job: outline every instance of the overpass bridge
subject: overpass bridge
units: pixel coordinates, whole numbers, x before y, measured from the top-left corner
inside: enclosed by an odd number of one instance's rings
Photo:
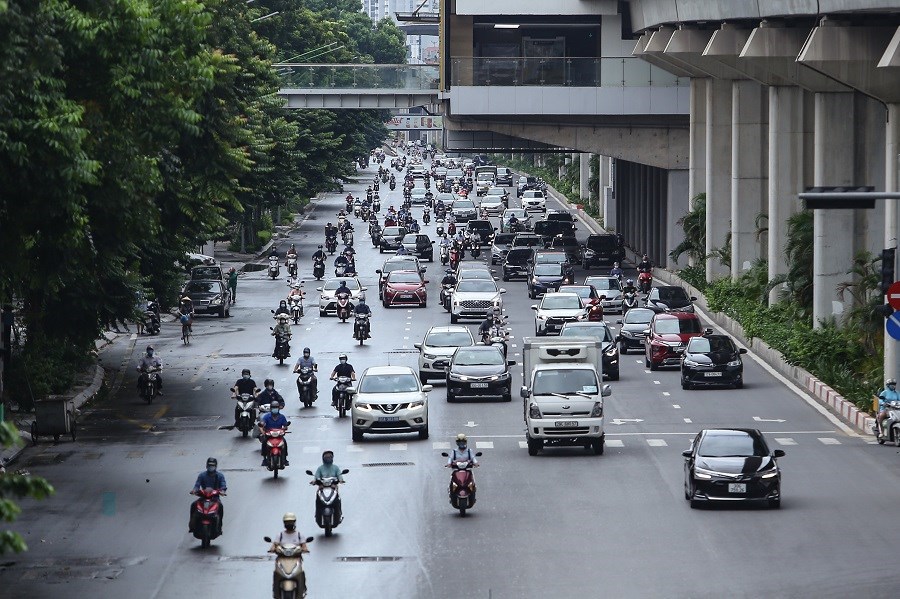
[[[437,66],[420,64],[360,64],[281,63],[274,65],[283,80],[283,87],[278,94],[285,98],[288,108],[369,109],[383,109],[406,108],[437,104],[439,100],[439,70]]]

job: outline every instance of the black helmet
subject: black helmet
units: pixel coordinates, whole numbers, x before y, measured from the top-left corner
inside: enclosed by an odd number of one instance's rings
[[[318,245],[318,249],[323,249],[323,245]]]
[[[274,380],[270,378],[267,378],[264,382],[264,387],[271,385],[274,387]]]
[[[276,408],[280,409],[282,407],[280,402],[277,399],[270,402],[270,409]]]
[[[207,460],[206,465],[207,467],[211,466],[215,468],[217,467],[217,459],[213,457],[209,457]]]
[[[286,306],[286,300],[281,300],[279,304],[281,306]]]
[[[303,348],[303,354],[311,353],[311,351],[309,347],[307,347]]]
[[[241,374],[244,375],[250,375],[251,373],[250,369],[246,368],[244,368]]]

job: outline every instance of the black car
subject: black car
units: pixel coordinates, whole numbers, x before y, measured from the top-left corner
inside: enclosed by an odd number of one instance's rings
[[[512,247],[515,248],[520,247],[539,248],[544,248],[544,241],[541,236],[530,233],[519,233],[514,236]]]
[[[534,299],[543,295],[549,291],[557,291],[560,286],[568,282],[565,267],[564,265],[557,263],[543,263],[533,265],[530,273],[528,277],[528,295],[530,299]]]
[[[565,252],[556,250],[540,250],[535,252],[534,261],[534,265],[545,263],[555,263],[563,265],[566,278],[565,284],[574,284],[574,270],[568,256]]]
[[[586,269],[596,265],[611,265],[615,262],[622,263],[625,257],[624,248],[620,245],[618,236],[611,234],[594,234],[589,235],[583,247],[581,265]]]
[[[781,473],[776,460],[786,454],[781,450],[770,451],[761,432],[755,429],[703,429],[693,439],[690,449],[684,451],[684,494],[693,509],[703,502],[728,501],[751,501],[766,502],[771,509],[780,507],[781,498],[780,491]]]
[[[503,167],[498,167],[497,169],[496,184],[502,186],[512,186],[512,173],[509,168]]]
[[[546,216],[546,220],[564,222],[570,224],[573,231],[577,229],[575,225],[575,218],[573,214],[569,212],[565,211],[548,211]]]
[[[538,189],[538,180],[536,177],[526,176],[519,176],[517,182],[516,196],[520,197],[524,191]]]
[[[560,337],[583,337],[598,338],[602,345],[602,374],[615,382],[620,379],[620,353],[615,338],[606,322],[566,322],[560,332]]]
[[[402,245],[408,250],[410,254],[424,260],[428,260],[429,262],[433,262],[434,258],[433,244],[435,243],[428,235],[422,234],[409,233],[405,235],[402,241]]]
[[[549,246],[552,240],[558,236],[565,236],[570,237],[574,236],[574,228],[571,223],[555,220],[543,220],[535,222],[533,229],[533,233],[542,236],[545,246]]]
[[[651,289],[645,302],[646,307],[658,312],[672,311],[689,312],[694,312],[694,308],[692,302],[697,298],[688,295],[685,289],[680,286],[659,286]]]
[[[510,249],[507,253],[503,265],[502,280],[507,281],[519,277],[527,279],[529,275],[530,263],[532,261],[534,252],[530,247],[519,247]]]
[[[222,280],[191,280],[186,283],[181,293],[181,297],[187,296],[191,299],[195,313],[214,313],[223,318],[230,315],[231,292]]]
[[[581,247],[577,240],[574,236],[564,236],[560,235],[553,238],[548,249],[551,249],[565,252],[566,255],[570,264],[577,264],[581,258]]]
[[[467,223],[466,230],[473,237],[477,236],[482,245],[489,243],[495,231],[495,229],[489,220],[471,220]]]
[[[492,241],[491,254],[491,264],[494,265],[504,262],[506,256],[511,247],[512,242],[515,236],[513,233],[498,233],[500,232],[494,234]]]
[[[637,349],[644,353],[645,349],[645,340],[646,336],[645,332],[649,329],[651,321],[656,312],[646,308],[632,308],[626,312],[624,319],[616,321],[621,326],[618,337],[620,353],[624,355],[628,353],[630,349]]]
[[[402,242],[408,231],[405,227],[397,226],[387,226],[382,229],[380,237],[379,248],[379,252],[383,253],[386,251],[396,251],[401,246]]]
[[[512,378],[508,367],[514,365],[516,361],[507,361],[500,348],[492,346],[460,347],[454,354],[447,372],[447,401],[449,402],[461,397],[498,397],[505,401],[511,401],[511,392]]]
[[[737,388],[743,387],[743,367],[741,355],[746,353],[745,349],[736,347],[732,340],[726,335],[712,334],[707,334],[699,337],[694,337],[690,339],[684,352],[681,363],[681,385],[683,389],[690,389],[695,386],[708,385],[725,385]]]

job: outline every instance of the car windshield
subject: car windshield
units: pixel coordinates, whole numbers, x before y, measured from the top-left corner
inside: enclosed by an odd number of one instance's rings
[[[546,263],[544,264],[539,264],[535,266],[533,271],[535,276],[561,276],[562,272],[562,267],[558,264]]]
[[[534,191],[528,190],[523,193],[523,197],[528,198],[543,198],[543,193],[539,191]]]
[[[467,332],[457,331],[448,332],[434,332],[427,335],[424,344],[431,347],[459,347],[470,346],[473,344],[471,335]]]
[[[599,291],[616,290],[620,290],[621,288],[618,279],[601,277],[597,278],[591,277],[584,282],[588,285],[591,285]]]
[[[359,289],[360,285],[356,279],[331,279],[326,282],[323,289],[326,290],[335,290],[339,288],[342,280],[348,289],[353,290]]]
[[[598,392],[598,383],[594,370],[578,369],[554,369],[552,370],[539,370],[535,372],[532,391],[533,395],[566,394],[582,393],[596,396]]]
[[[680,300],[685,301],[689,301],[689,297],[686,292],[682,287],[659,287],[657,289],[660,300],[665,301]]]
[[[417,378],[411,374],[397,374],[395,375],[367,375],[363,377],[359,384],[358,393],[400,393],[415,392],[419,390]]]
[[[487,280],[467,279],[467,280],[459,282],[456,289],[457,292],[467,292],[496,293],[497,289],[496,284],[493,280]]]
[[[554,294],[545,295],[542,301],[541,306],[542,309],[578,309],[583,308],[580,299],[576,295],[553,293]]]
[[[588,286],[566,286],[565,289],[561,288],[560,291],[563,291],[576,294],[583,299],[587,299],[591,297],[591,288]]]
[[[512,242],[514,238],[514,234],[504,233],[497,233],[494,237],[494,245],[508,245]]]
[[[416,243],[418,236],[418,235],[414,233],[410,233],[406,235],[405,235],[402,241],[404,243],[413,244],[411,243]]]
[[[453,209],[474,209],[474,203],[470,200],[456,200],[453,205]]]
[[[568,260],[564,253],[538,253],[535,258],[535,264],[548,263],[552,263],[559,264],[566,263]]]
[[[479,268],[474,269],[460,271],[460,276],[459,274],[458,280],[476,279],[483,280],[493,280],[493,275],[489,271]]]
[[[569,248],[578,247],[578,243],[575,237],[555,237],[552,243],[552,248]]]
[[[190,294],[217,293],[221,293],[221,288],[219,283],[214,281],[194,281],[185,286],[185,294],[190,295]]]
[[[416,268],[415,262],[411,261],[397,261],[395,262],[389,262],[385,263],[382,269],[383,273],[390,273],[397,270],[410,270]]]
[[[703,457],[758,457],[770,455],[762,437],[756,437],[746,432],[740,431],[731,431],[724,433],[707,434],[701,441],[696,454]]]
[[[445,193],[442,193],[438,194],[437,199],[446,203],[447,202],[451,202],[455,201],[456,197],[453,194],[444,192]]]
[[[419,195],[423,196],[427,193],[425,188],[413,188],[412,192],[410,193],[413,195]]]
[[[637,308],[629,310],[626,314],[624,321],[625,324],[649,324],[655,314],[652,310]]]
[[[407,231],[402,227],[391,226],[383,228],[382,235],[387,236],[396,236],[405,235]]]
[[[489,221],[471,221],[467,224],[467,228],[471,231],[490,231],[494,230]]]
[[[682,334],[701,333],[701,328],[699,320],[695,318],[680,319],[679,318],[656,319],[655,329],[657,334]]]
[[[521,249],[511,249],[507,255],[506,261],[513,264],[525,264],[529,260],[530,260],[533,254],[532,250],[527,248]]]
[[[610,330],[607,326],[597,323],[598,324],[580,325],[565,324],[559,336],[568,337],[574,336],[579,337],[596,337],[604,342],[612,342],[613,338]]]
[[[192,271],[192,278],[197,279],[221,279],[221,269],[218,267],[195,267]]]
[[[447,176],[453,178],[458,178],[463,176],[463,174],[461,170],[457,169],[451,169],[447,171]]]
[[[509,220],[510,217],[514,215],[517,219],[521,220],[526,218],[526,212],[521,209],[510,209],[504,212],[504,219]]]
[[[488,190],[487,195],[490,196],[502,196],[506,193],[505,189],[497,187],[493,187]]]
[[[532,247],[540,245],[543,245],[543,241],[541,237],[537,236],[524,236],[518,235],[514,240],[514,245],[519,246],[525,246]]]
[[[502,354],[496,347],[491,350],[469,350],[461,349],[456,352],[454,359],[456,365],[470,366],[483,365],[504,365],[504,359]]]
[[[587,242],[586,246],[594,250],[607,251],[617,249],[618,245],[617,237],[610,235],[602,235],[600,236],[589,236]]]
[[[735,350],[733,343],[726,337],[698,337],[692,339],[689,345],[688,351],[695,353],[711,353],[722,352],[733,353]]]
[[[421,284],[421,277],[417,272],[405,271],[395,271],[390,274],[388,281],[392,283]]]

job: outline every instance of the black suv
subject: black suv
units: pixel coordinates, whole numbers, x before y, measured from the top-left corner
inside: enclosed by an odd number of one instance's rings
[[[502,280],[508,281],[516,277],[528,279],[529,275],[530,263],[533,259],[534,251],[529,247],[516,247],[509,250],[506,255],[503,263]]]
[[[574,235],[574,229],[571,223],[557,220],[542,220],[535,223],[533,229],[533,233],[541,236],[544,240],[545,245],[548,247],[554,238],[560,235],[566,236],[570,236]]]
[[[589,235],[583,248],[581,261],[583,268],[587,269],[593,266],[606,264],[610,265],[616,262],[622,263],[624,259],[624,249],[619,243],[618,237],[613,234],[593,234]]]
[[[690,389],[695,386],[706,385],[725,385],[740,389],[743,385],[743,365],[740,355],[746,353],[745,348],[738,349],[730,338],[726,335],[706,333],[702,336],[694,337],[689,340],[681,361],[681,384],[683,389]]]
[[[577,240],[574,236],[557,236],[552,239],[549,249],[564,251],[566,254],[570,264],[577,264],[581,258],[581,247]]]
[[[694,296],[689,296],[684,288],[680,286],[659,286],[652,288],[645,302],[646,307],[658,312],[674,311],[685,312],[694,312],[694,308],[692,302],[696,300]]]
[[[516,197],[520,197],[524,191],[538,189],[538,179],[535,177],[520,175],[517,181]]]
[[[495,229],[489,220],[470,220],[467,224],[466,229],[473,237],[477,235],[479,238],[482,245],[489,243],[495,231]]]
[[[435,243],[428,235],[422,234],[408,233],[403,237],[402,244],[411,254],[421,259],[433,262],[434,256],[433,244]]]

